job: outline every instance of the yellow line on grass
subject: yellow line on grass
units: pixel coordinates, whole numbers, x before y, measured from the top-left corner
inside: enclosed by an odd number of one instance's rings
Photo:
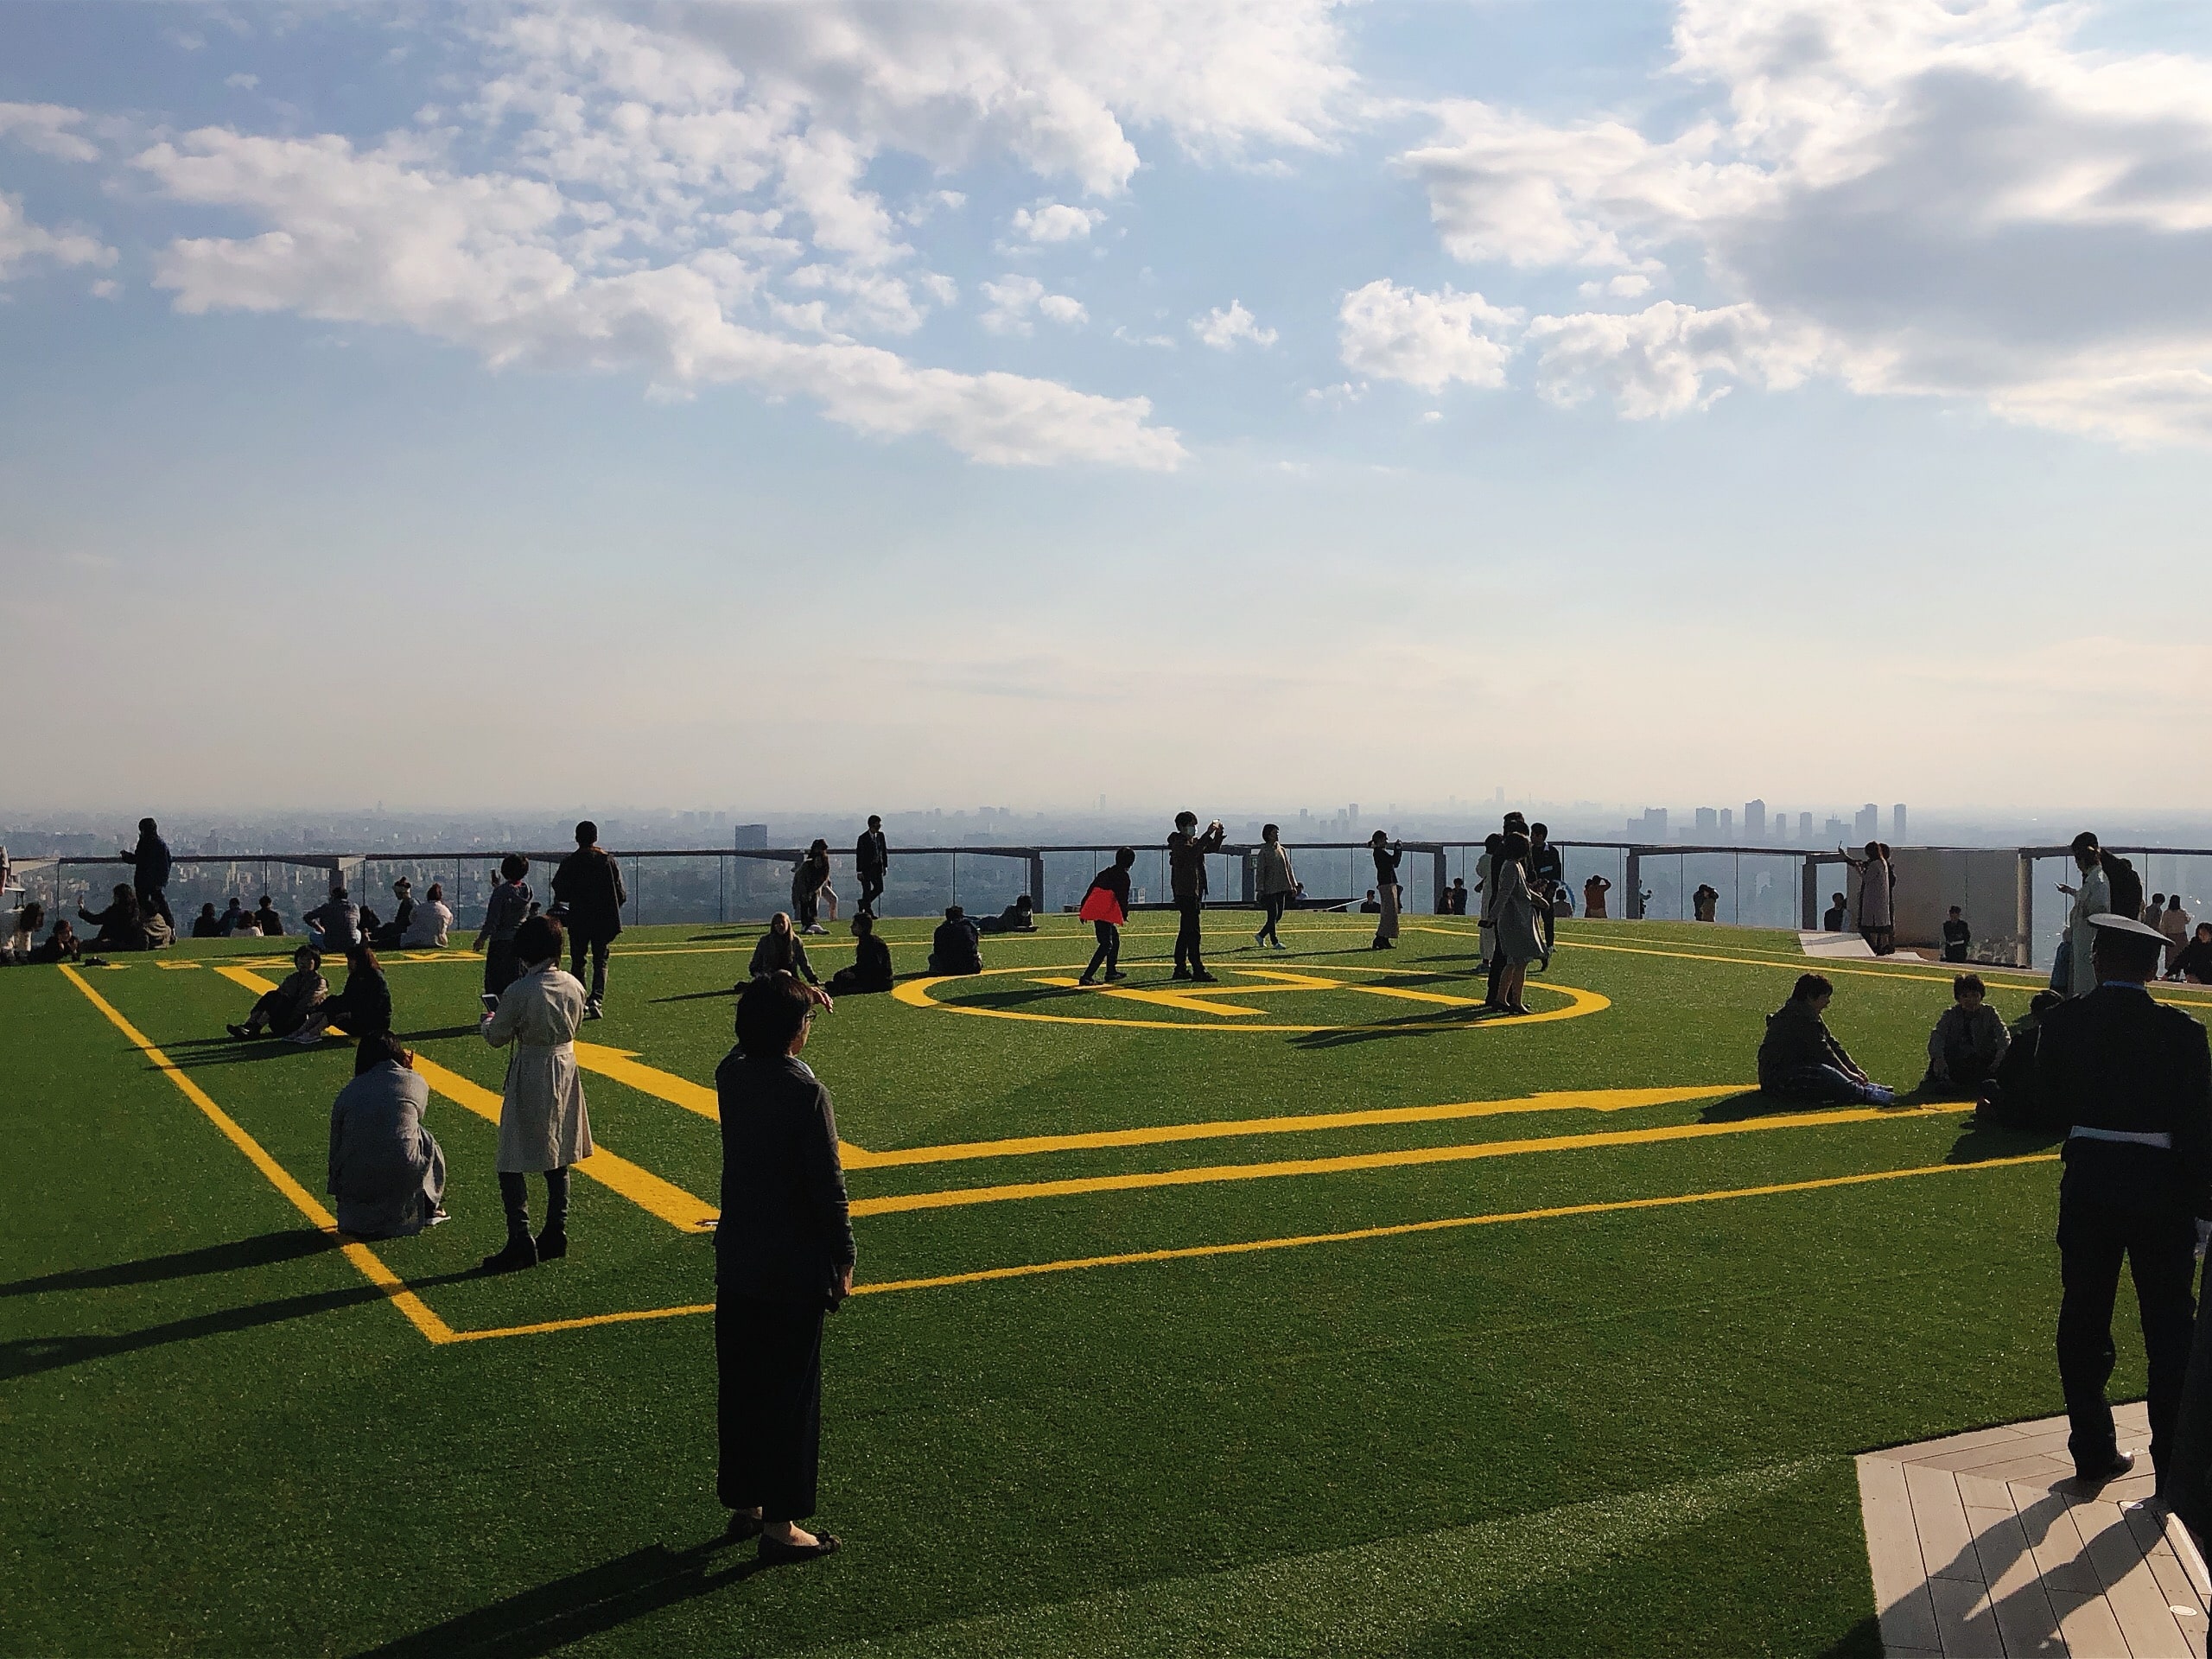
[[[862,1216],[1110,1192],[1363,1171],[1522,1155],[1924,1116],[1972,1109],[1967,1104],[1896,1109],[1853,1108],[1714,1123],[1700,1122],[1631,1130],[1480,1142],[1307,1160],[1220,1166],[886,1196],[854,1200],[851,1213]]]
[[[628,1160],[601,1147],[572,1166],[664,1221],[686,1231],[709,1231],[719,1209]],[[495,1125],[501,1117],[502,1096],[417,1053],[414,1067],[431,1089]],[[276,988],[269,981],[242,969],[222,967],[216,971],[257,995]]]
[[[854,1286],[854,1296],[956,1287],[1080,1270],[1266,1252],[1319,1245],[1338,1244],[1475,1227],[1584,1217],[1847,1187],[1922,1176],[1994,1169],[2057,1161],[2057,1154],[2040,1154],[1652,1198],[1598,1202],[1227,1243],[1114,1254]],[[460,1341],[541,1334],[604,1325],[712,1313],[715,1305],[705,1302],[457,1333]]]
[[[64,964],[61,971],[92,1004],[224,1134],[311,1224],[335,1236],[340,1236],[335,1218],[246,1131],[84,979],[75,968]],[[342,1253],[434,1344],[456,1341],[456,1333],[363,1243],[343,1242]]]
[[[884,1167],[1101,1148],[1153,1145],[1194,1140],[1293,1133],[1576,1109],[1608,1112],[1713,1097],[1738,1091],[1750,1085],[1727,1085],[1542,1092],[1522,1097],[1333,1113],[1197,1122],[874,1151],[853,1167]]]

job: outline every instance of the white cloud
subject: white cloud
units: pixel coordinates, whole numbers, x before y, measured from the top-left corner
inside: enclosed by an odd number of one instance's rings
[[[105,267],[114,264],[118,251],[82,232],[54,232],[28,219],[19,200],[0,193],[0,281],[13,277],[21,264],[34,258],[48,259],[62,265]]]
[[[1032,333],[1030,315],[1033,311],[1064,326],[1075,326],[1087,321],[1087,311],[1080,302],[1071,296],[1049,293],[1037,278],[1011,273],[995,283],[985,282],[979,286],[990,305],[982,315],[982,326],[995,333],[1023,335]]]
[[[1620,118],[1554,124],[1475,103],[1444,106],[1436,138],[1399,158],[1424,183],[1443,243],[1460,259],[1528,266],[1614,265],[1634,276],[1686,259],[1728,300],[1705,315],[1757,315],[1797,344],[1818,336],[1823,361],[1858,391],[1967,399],[2014,421],[2136,440],[2205,442],[2212,433],[2212,60],[2176,53],[2092,51],[2072,39],[2085,8],[1998,0],[1679,0],[1671,74],[1710,92],[1713,112],[1675,134]],[[1559,364],[1580,363],[1605,338],[1618,343],[1599,356],[1617,366],[1643,358],[1626,400],[1658,410],[1707,399],[1683,374],[1707,350],[1652,323],[1649,311],[1606,325],[1558,319]],[[1577,369],[1560,385],[1589,384]]]
[[[1034,209],[1024,208],[1017,210],[1012,220],[1014,229],[1028,241],[1039,244],[1056,244],[1089,237],[1094,227],[1107,217],[1102,211],[1084,209],[1060,203],[1046,203]]]
[[[230,88],[244,91],[251,91],[259,86],[259,77],[247,73],[236,73],[226,77],[224,84]]]
[[[1492,305],[1478,293],[1459,294],[1447,287],[1437,295],[1402,288],[1382,278],[1346,295],[1338,311],[1340,360],[1357,374],[1401,381],[1433,392],[1454,382],[1487,388],[1503,386],[1514,346],[1502,336],[1516,328],[1520,313]]]
[[[1228,308],[1218,308],[1190,320],[1190,329],[1203,344],[1217,350],[1230,351],[1241,340],[1263,347],[1274,345],[1279,336],[1274,328],[1260,328],[1253,314],[1242,306],[1241,302],[1233,298]]]
[[[334,136],[309,140],[251,138],[212,128],[147,149],[137,163],[175,199],[254,213],[273,227],[247,238],[189,238],[173,243],[156,263],[156,284],[175,294],[179,310],[289,310],[327,320],[404,326],[480,351],[493,363],[644,372],[670,388],[736,381],[817,402],[830,419],[873,435],[931,434],[977,460],[1008,465],[1084,461],[1172,468],[1185,454],[1173,431],[1151,424],[1148,400],[1096,397],[1046,380],[920,367],[889,352],[843,340],[791,340],[734,321],[726,305],[747,275],[742,261],[721,248],[668,265],[604,270],[593,262],[597,216],[542,180],[450,172],[395,149],[360,153]]]
[[[1535,383],[1540,397],[1562,407],[1579,404],[1596,392],[1610,396],[1620,414],[1631,420],[1665,416],[1709,405],[1729,390],[1726,380],[1741,380],[1779,389],[1800,385],[1819,358],[1815,341],[1779,332],[1756,307],[1745,304],[1709,311],[1662,301],[1637,315],[1585,314],[1535,318],[1528,327],[1528,341],[1537,352]]]
[[[99,152],[92,143],[68,130],[82,123],[85,116],[78,110],[57,105],[0,102],[0,133],[36,150],[60,159],[87,162],[98,159]]]

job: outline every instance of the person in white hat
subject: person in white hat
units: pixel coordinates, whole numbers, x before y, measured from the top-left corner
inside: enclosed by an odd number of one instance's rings
[[[2134,1458],[2119,1449],[2105,1388],[2115,1363],[2110,1322],[2123,1258],[2137,1289],[2148,1370],[2150,1452],[2164,1498],[2195,1319],[2192,1274],[2202,1217],[2212,1217],[2212,1053],[2203,1025],[2178,1008],[2155,1001],[2146,989],[2165,948],[2163,935],[2132,918],[2108,912],[2091,914],[2093,984],[2045,1016],[2037,1058],[2039,1088],[2055,1121],[2068,1125],[2057,1226],[2063,1280],[2056,1351],[2071,1428],[2069,1448],[2080,1480],[2095,1486],[2127,1472]]]

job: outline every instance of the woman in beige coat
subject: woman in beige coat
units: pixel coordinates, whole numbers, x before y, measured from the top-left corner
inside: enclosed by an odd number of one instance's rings
[[[521,974],[500,994],[497,1011],[486,1014],[480,1028],[486,1041],[496,1048],[513,1045],[505,1084],[496,1166],[510,1234],[505,1246],[482,1263],[485,1271],[504,1272],[565,1255],[569,1166],[591,1154],[594,1149],[573,1040],[583,1015],[587,995],[582,982],[558,966],[564,942],[561,924],[548,916],[526,919],[514,938]],[[526,1174],[543,1171],[548,1185],[545,1229],[533,1240],[528,1224]]]

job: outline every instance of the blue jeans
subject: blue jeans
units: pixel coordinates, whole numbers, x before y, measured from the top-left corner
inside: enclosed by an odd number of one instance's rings
[[[1890,1104],[1895,1097],[1892,1091],[1878,1084],[1864,1084],[1834,1065],[1806,1065],[1790,1068],[1767,1091],[1783,1097],[1835,1104]]]

